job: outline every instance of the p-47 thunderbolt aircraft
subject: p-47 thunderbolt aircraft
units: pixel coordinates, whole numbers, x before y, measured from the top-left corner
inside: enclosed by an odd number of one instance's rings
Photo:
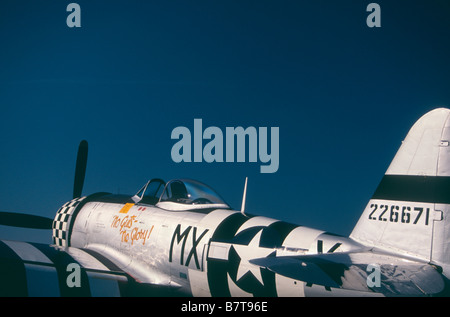
[[[151,179],[133,196],[98,193],[87,196],[81,196],[87,159],[87,142],[81,141],[78,154],[73,199],[62,206],[57,212],[54,220],[30,215],[1,212],[0,222],[5,225],[52,229],[53,245],[0,240],[0,294],[4,296],[127,296],[143,295],[164,296],[174,295],[193,296],[413,296],[446,295],[450,266],[450,110],[441,108],[425,114],[410,130],[350,236],[345,237],[265,217],[249,215],[243,211],[233,211],[212,188],[194,180],[178,179],[165,182],[160,179]]]

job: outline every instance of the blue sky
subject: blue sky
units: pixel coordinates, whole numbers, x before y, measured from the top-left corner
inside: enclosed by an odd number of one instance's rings
[[[212,186],[235,208],[239,209],[245,177],[249,176],[247,208],[249,212],[345,235],[350,233],[410,127],[421,115],[436,107],[450,107],[450,6],[447,1],[377,1],[381,8],[381,28],[369,28],[366,24],[368,1],[246,1],[75,1],[81,6],[81,28],[69,28],[66,24],[68,1],[53,0],[41,1],[3,0],[0,5],[0,210],[21,212],[53,217],[59,207],[71,198],[77,146],[82,139],[88,140],[90,148],[84,195],[100,191],[135,194],[149,178],[195,178]],[[279,170],[272,174],[260,174],[259,163],[174,163],[171,158],[171,131],[180,125],[193,129],[194,118],[202,118],[204,127],[279,127]],[[0,226],[0,237],[50,242],[50,233],[33,230],[19,231]]]

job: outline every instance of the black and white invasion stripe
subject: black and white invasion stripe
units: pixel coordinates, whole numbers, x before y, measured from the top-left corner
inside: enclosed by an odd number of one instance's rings
[[[0,297],[22,297],[26,296],[35,297],[53,297],[66,296],[70,297],[107,296],[119,296],[126,295],[135,283],[129,276],[115,267],[112,271],[109,267],[110,263],[90,252],[74,248],[61,249],[53,246],[42,244],[0,240]],[[79,286],[74,286],[67,282],[75,271],[70,269],[74,264],[79,267]]]

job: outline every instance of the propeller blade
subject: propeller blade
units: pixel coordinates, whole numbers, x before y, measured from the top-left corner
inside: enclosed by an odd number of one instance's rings
[[[0,211],[0,225],[26,228],[37,229],[52,229],[53,219],[45,217],[27,214],[18,213],[4,212]]]
[[[86,140],[82,140],[79,145],[76,163],[75,174],[73,193],[73,198],[81,197],[83,188],[86,170],[87,163],[88,149],[88,144]]]

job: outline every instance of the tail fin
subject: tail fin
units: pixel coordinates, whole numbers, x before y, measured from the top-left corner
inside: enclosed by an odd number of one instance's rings
[[[350,236],[357,241],[367,245],[422,259],[450,269],[450,109],[439,108],[431,111],[420,118],[410,130]]]

